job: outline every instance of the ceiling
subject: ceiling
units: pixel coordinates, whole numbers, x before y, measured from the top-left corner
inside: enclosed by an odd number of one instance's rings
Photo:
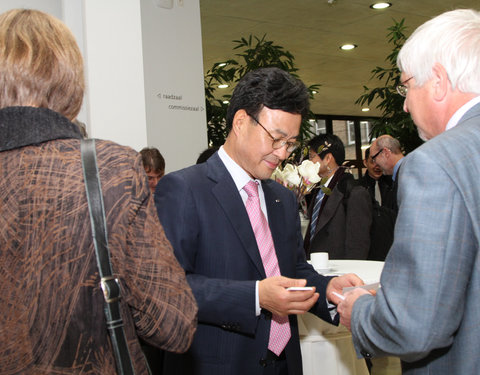
[[[322,85],[311,104],[313,112],[319,114],[362,116],[366,115],[354,101],[363,93],[363,86],[376,87],[379,82],[371,79],[371,70],[377,66],[387,67],[385,60],[391,49],[386,36],[388,28],[393,25],[393,19],[397,21],[405,18],[406,35],[410,35],[416,27],[433,17],[445,11],[460,8],[479,8],[479,0],[389,0],[393,7],[383,10],[374,10],[368,7],[376,0],[334,0],[332,5],[326,0],[200,0],[204,70],[207,71],[216,62],[221,62],[235,57],[232,41],[251,35],[260,37],[267,34],[267,40],[273,41],[293,54],[300,78],[308,85],[317,84]],[[347,42],[355,44],[359,47],[351,51],[341,51],[338,46]],[[367,115],[376,116],[380,114],[377,109],[371,108]]]

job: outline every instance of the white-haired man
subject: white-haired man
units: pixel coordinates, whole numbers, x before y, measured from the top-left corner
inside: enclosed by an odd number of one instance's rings
[[[401,357],[403,374],[477,374],[480,367],[480,327],[478,315],[480,308],[480,190],[478,186],[480,171],[480,54],[480,12],[472,10],[457,10],[442,14],[419,27],[406,42],[398,56],[398,65],[402,73],[398,92],[405,97],[404,109],[411,114],[422,138],[429,141],[408,155],[402,164],[398,194],[399,206],[394,242],[385,263],[381,279],[382,287],[375,297],[358,289],[346,294],[346,300],[338,306],[342,323],[351,329],[356,351],[366,357],[392,355]]]

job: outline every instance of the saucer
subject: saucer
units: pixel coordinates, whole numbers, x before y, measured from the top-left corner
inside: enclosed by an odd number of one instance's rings
[[[325,268],[319,269],[315,268],[315,272],[316,270],[317,272],[322,274],[326,273],[330,273],[334,270],[333,269],[332,267],[327,267],[329,268]]]

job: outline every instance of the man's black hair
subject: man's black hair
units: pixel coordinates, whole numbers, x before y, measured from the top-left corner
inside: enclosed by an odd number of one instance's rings
[[[268,68],[261,68],[247,73],[238,83],[233,92],[227,112],[226,120],[228,129],[231,129],[235,113],[239,110],[244,109],[248,114],[257,118],[259,113],[264,106],[274,110],[278,109],[289,113],[300,114],[303,118],[308,114],[309,108],[309,93],[306,87],[302,82],[283,70],[273,67]]]
[[[333,134],[320,134],[311,139],[308,143],[308,147],[313,151],[319,154],[319,155],[322,160],[329,153],[331,153],[335,160],[338,166],[342,165],[345,160],[345,149],[343,143],[339,137]],[[319,152],[320,148],[323,144],[324,147],[321,152]]]

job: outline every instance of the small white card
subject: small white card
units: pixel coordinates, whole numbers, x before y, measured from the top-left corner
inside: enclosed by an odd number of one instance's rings
[[[373,290],[377,291],[380,287],[380,283],[379,282],[375,282],[377,283],[368,284],[360,286],[351,287],[347,287],[343,288],[342,292],[344,293],[357,288],[361,288],[366,290],[368,291]]]

